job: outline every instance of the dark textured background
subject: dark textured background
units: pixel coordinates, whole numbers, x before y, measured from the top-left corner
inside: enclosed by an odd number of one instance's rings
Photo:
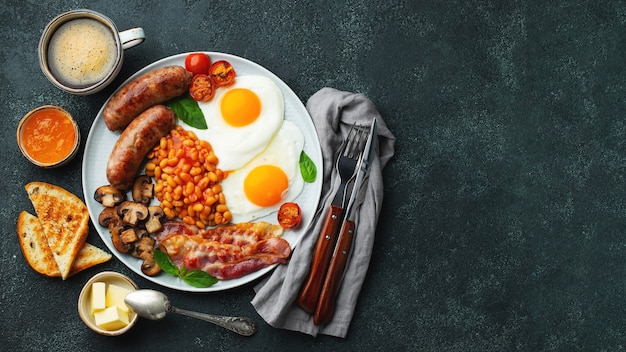
[[[621,1],[319,1],[315,2],[269,1],[0,1],[0,82],[1,115],[0,218],[0,346],[14,350],[287,351],[302,350],[354,351],[365,350],[462,351],[624,351],[626,338],[625,298],[626,160],[626,73],[626,4]],[[29,269],[19,249],[14,225],[19,211],[33,209],[22,186],[34,179],[58,184],[82,196],[79,156],[66,168],[40,171],[20,155],[14,140],[19,118],[35,106],[57,103],[77,117],[84,138],[104,101],[121,82],[144,66],[169,55],[198,50],[226,52],[252,60],[274,72],[304,101],[324,85],[368,95],[398,139],[395,158],[385,170],[385,198],[369,272],[347,338],[316,337],[275,329],[264,323],[249,303],[254,294],[251,285],[227,292],[200,295],[164,290],[177,306],[215,313],[253,316],[261,326],[255,337],[243,338],[193,319],[175,316],[156,322],[141,320],[129,334],[118,338],[102,337],[85,328],[75,311],[80,286],[94,273],[107,269],[128,273],[141,287],[154,287],[115,260],[66,280],[45,279]],[[58,13],[77,8],[90,8],[111,17],[120,29],[143,26],[148,38],[142,45],[127,51],[125,64],[115,83],[101,93],[85,97],[72,96],[55,89],[38,70],[37,45],[43,26]],[[93,228],[89,241],[103,245]]]

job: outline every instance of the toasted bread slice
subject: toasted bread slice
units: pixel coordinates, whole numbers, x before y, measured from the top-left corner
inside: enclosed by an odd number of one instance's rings
[[[24,186],[27,192],[43,228],[46,238],[62,277],[64,281],[70,274],[71,268],[74,261],[85,242],[88,235],[89,214],[86,206],[77,196],[58,186],[41,182],[32,182]]]
[[[38,218],[28,212],[24,211],[19,214],[17,225],[18,236],[22,252],[28,263],[34,270],[43,275],[51,277],[60,277],[61,274],[46,239],[43,228]],[[105,262],[111,259],[112,255],[86,242],[79,252],[70,270],[70,276],[81,271],[91,267]]]
[[[17,226],[17,230],[21,249],[25,258],[31,267],[39,273],[51,277],[56,276],[60,276],[60,272],[43,232],[43,228],[37,217],[23,210],[18,217]]]
[[[109,261],[113,257],[109,252],[104,251],[97,247],[85,242],[85,243],[79,252],[71,268],[70,272],[70,276],[76,273],[89,268],[96,265]]]

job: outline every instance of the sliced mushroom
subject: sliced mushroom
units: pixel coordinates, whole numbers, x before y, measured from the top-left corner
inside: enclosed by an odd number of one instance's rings
[[[131,254],[133,257],[140,258],[145,253],[153,254],[156,242],[155,239],[149,236],[143,236],[136,242],[133,250]]]
[[[127,244],[122,241],[122,236],[120,235],[124,232],[124,227],[120,225],[118,226],[109,226],[109,230],[111,234],[111,239],[114,246],[118,251],[122,253],[126,253],[130,251],[132,247],[132,245],[131,244]]]
[[[153,256],[153,253],[149,255],[145,252],[144,251],[144,255],[142,257],[143,261],[141,267],[142,272],[146,275],[150,276],[154,276],[160,273],[161,272],[161,268],[160,267],[156,262]]]
[[[159,206],[149,206],[148,209],[149,214],[148,218],[145,223],[145,227],[148,233],[152,234],[162,229],[163,225],[162,226],[161,220],[164,216],[164,210]]]
[[[120,239],[124,244],[129,245],[139,240],[139,238],[135,229],[136,228],[130,228],[123,230],[120,235]]]
[[[137,251],[137,243],[135,243],[135,244],[130,252],[131,256],[136,258],[140,258],[140,255],[141,253]]]
[[[100,187],[95,191],[94,195],[94,199],[101,204],[106,207],[112,207],[116,206],[127,199],[125,193],[110,185],[105,185]]]
[[[117,208],[104,208],[99,215],[98,219],[98,223],[102,226],[107,227],[111,235],[111,239],[114,246],[119,252],[123,253],[127,253],[131,249],[131,245],[123,242],[121,238],[121,235],[124,230],[124,227],[122,221],[117,212]]]
[[[140,239],[144,237],[149,237],[149,235],[146,229],[142,227],[137,227],[139,228],[135,228],[136,234],[138,239]]]
[[[146,275],[151,276],[156,275],[161,272],[161,268],[158,265],[154,259],[154,251],[156,240],[149,236],[142,236],[135,244],[134,249],[131,253],[132,256],[139,258],[143,260],[141,267],[142,272]]]
[[[145,205],[148,205],[154,196],[154,185],[150,176],[145,175],[141,175],[136,178],[133,185],[132,192],[132,197],[135,202],[141,203]]]
[[[118,214],[117,208],[111,207],[107,207],[103,209],[99,215],[98,219],[98,223],[102,226],[109,228],[112,225],[120,225],[121,223],[121,219]]]
[[[141,221],[145,220],[148,215],[148,208],[144,204],[136,202],[130,201],[125,201],[118,206],[118,213],[122,220],[124,224],[134,227]]]

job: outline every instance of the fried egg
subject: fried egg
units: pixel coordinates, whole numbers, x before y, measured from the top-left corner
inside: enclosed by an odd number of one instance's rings
[[[232,223],[250,222],[276,212],[284,202],[292,201],[301,193],[304,183],[299,166],[299,157],[304,145],[304,137],[302,131],[293,123],[285,120],[278,132],[266,149],[242,168],[232,172],[220,183],[229,209],[233,216]]]
[[[263,76],[245,75],[237,77],[235,83],[230,86],[217,88],[215,95],[210,101],[197,103],[204,114],[208,129],[204,130],[199,130],[186,125],[183,121],[179,122],[183,128],[193,130],[199,138],[209,142],[219,160],[217,167],[225,171],[239,169],[264,150],[281,127],[284,116],[284,98],[278,86],[270,79]]]

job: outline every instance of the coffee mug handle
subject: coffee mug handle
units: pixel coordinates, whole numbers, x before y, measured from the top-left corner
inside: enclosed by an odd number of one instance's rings
[[[123,49],[127,49],[135,46],[140,44],[144,41],[145,37],[144,31],[141,27],[136,27],[119,32],[120,41]]]

